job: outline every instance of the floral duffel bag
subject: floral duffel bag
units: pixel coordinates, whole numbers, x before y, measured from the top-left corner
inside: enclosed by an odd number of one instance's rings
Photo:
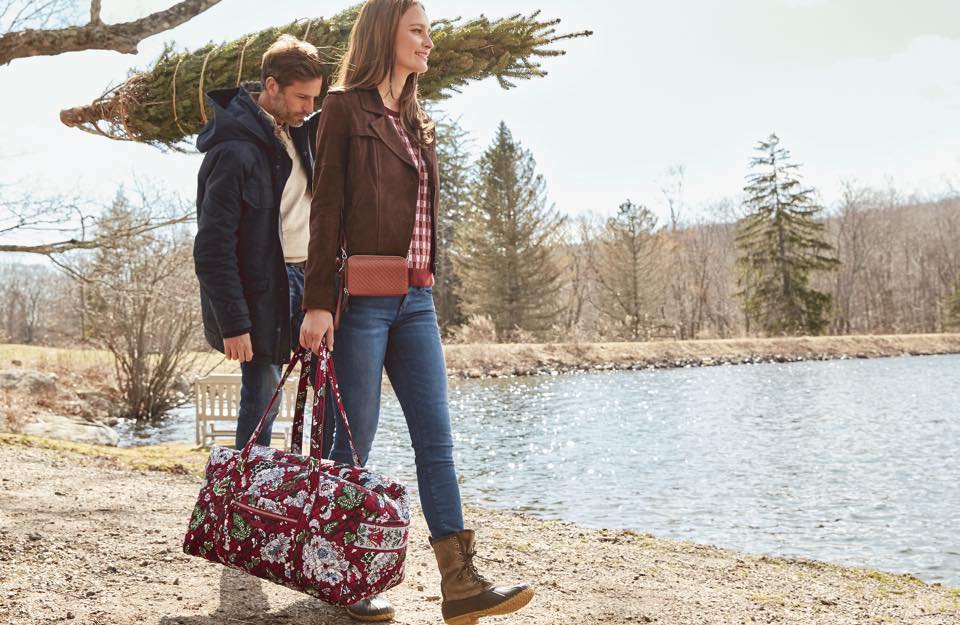
[[[348,605],[391,588],[403,580],[410,516],[408,495],[403,484],[360,467],[359,457],[349,435],[355,464],[337,464],[321,459],[324,421],[324,392],[332,392],[345,429],[350,433],[330,353],[324,350],[318,359],[301,348],[293,356],[268,407],[243,450],[213,446],[205,472],[205,478],[184,539],[183,551],[314,596],[329,604]],[[290,373],[299,362],[300,374],[292,434],[292,449],[286,452],[254,444],[265,426],[266,418]],[[311,376],[314,389],[310,456],[299,455],[302,448],[304,409]]]

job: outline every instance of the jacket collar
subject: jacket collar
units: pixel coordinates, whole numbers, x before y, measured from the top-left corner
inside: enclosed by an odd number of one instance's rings
[[[369,123],[370,128],[397,156],[411,167],[417,168],[407,149],[392,123],[388,118],[381,96],[376,88],[363,88],[358,90],[362,108],[375,116]]]

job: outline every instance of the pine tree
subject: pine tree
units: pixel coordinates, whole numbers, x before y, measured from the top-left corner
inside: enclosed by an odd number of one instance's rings
[[[436,126],[436,141],[441,193],[441,211],[438,217],[437,232],[438,243],[436,285],[434,289],[438,321],[442,331],[461,324],[465,321],[459,296],[460,280],[452,259],[457,231],[467,219],[470,203],[470,189],[473,178],[473,166],[471,159],[469,134],[461,127],[458,121],[431,110]]]
[[[748,328],[754,322],[757,328],[770,335],[820,334],[827,325],[831,302],[831,296],[809,286],[810,274],[814,271],[835,269],[839,262],[832,256],[833,249],[825,240],[823,223],[818,219],[823,209],[815,203],[814,190],[801,185],[797,164],[791,163],[789,151],[780,146],[780,139],[773,134],[755,148],[761,155],[753,158],[749,167],[757,171],[748,176],[746,205],[750,212],[738,224],[737,238],[740,295]]]
[[[628,199],[620,205],[617,215],[608,219],[603,229],[593,242],[590,257],[591,272],[596,282],[596,306],[601,315],[615,323],[622,331],[626,338],[634,340],[645,338],[650,328],[650,320],[654,312],[653,292],[656,288],[656,277],[659,273],[656,253],[660,242],[654,232],[657,221],[655,215],[645,206],[635,204]]]
[[[515,333],[537,333],[549,329],[558,319],[561,312],[558,300],[562,270],[554,256],[560,228],[565,220],[547,203],[544,178],[537,173],[534,157],[516,141],[505,124],[501,121],[494,140],[482,156],[477,167],[477,177],[472,190],[472,205],[468,221],[457,233],[454,262],[461,281],[460,296],[465,314],[490,315],[501,340]]]
[[[944,303],[945,317],[945,327],[947,330],[960,331],[960,274],[958,274],[955,280],[952,294],[947,297]]]

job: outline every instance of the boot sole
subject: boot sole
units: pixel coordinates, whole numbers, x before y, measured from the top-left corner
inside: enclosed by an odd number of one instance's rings
[[[351,611],[349,608],[344,609],[352,619],[362,622],[384,622],[393,620],[395,616],[394,612],[375,615],[361,615]]]
[[[482,610],[477,611],[444,619],[447,625],[475,625],[481,617],[504,615],[512,613],[526,606],[532,599],[535,591],[531,588],[526,588],[513,597],[501,603]]]

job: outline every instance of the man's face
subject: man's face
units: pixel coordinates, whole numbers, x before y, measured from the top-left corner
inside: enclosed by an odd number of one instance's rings
[[[268,102],[267,110],[276,120],[278,124],[293,127],[298,127],[302,125],[306,116],[313,112],[315,99],[320,95],[324,83],[321,78],[305,81],[295,81],[282,88],[273,77],[268,77],[265,86]]]

